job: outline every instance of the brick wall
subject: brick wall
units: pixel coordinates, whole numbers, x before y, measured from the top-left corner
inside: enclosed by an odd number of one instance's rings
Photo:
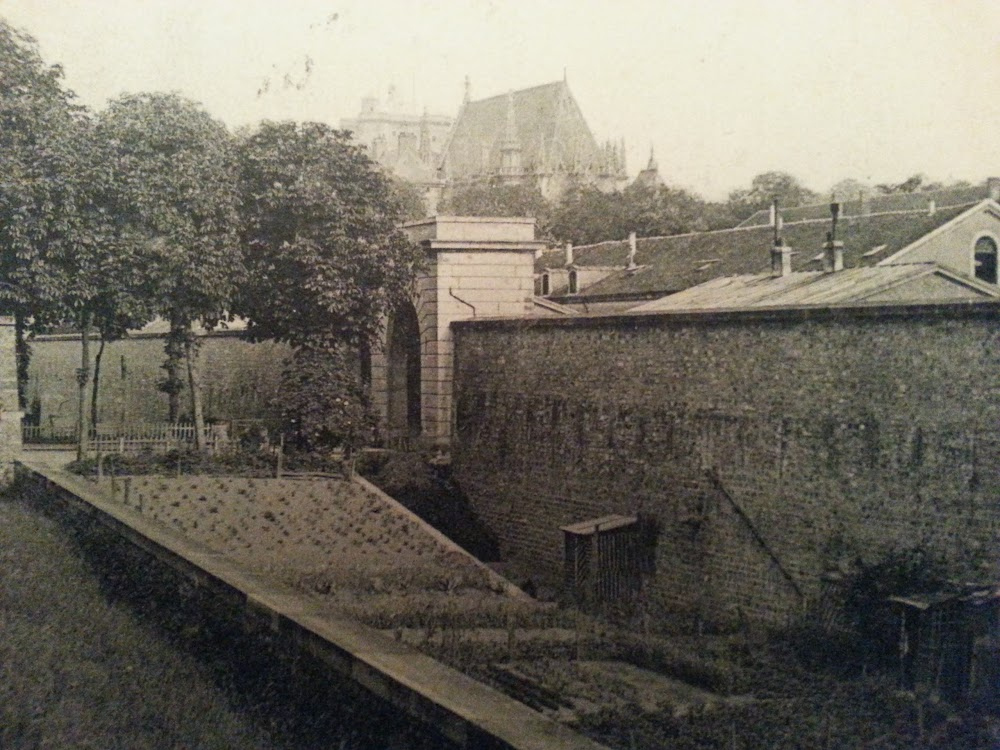
[[[947,556],[957,571],[998,557],[1000,474],[1000,305],[828,310],[470,322],[456,324],[456,433],[452,451],[456,477],[480,514],[500,536],[505,554],[553,581],[561,574],[562,540],[559,526],[611,513],[644,514],[660,522],[655,571],[648,588],[653,603],[666,611],[689,610],[708,619],[725,619],[742,612],[777,621],[820,593],[821,574],[858,556],[872,563],[888,552],[920,545]]]
[[[251,344],[231,335],[214,335],[203,338],[199,362],[206,419],[234,419],[263,417],[280,392],[279,381],[287,347],[269,342]],[[99,402],[99,422],[159,422],[167,419],[167,396],[157,390],[157,383],[164,378],[164,339],[159,337],[138,337],[108,344],[102,357]],[[80,339],[52,339],[32,341],[28,391],[29,404],[36,397],[40,402],[42,424],[72,428],[77,418],[77,391],[75,373],[80,364]],[[182,395],[182,411],[189,411],[185,389]],[[98,344],[91,342],[92,371]]]

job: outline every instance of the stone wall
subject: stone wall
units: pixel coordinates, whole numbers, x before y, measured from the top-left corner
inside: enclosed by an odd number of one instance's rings
[[[206,335],[202,340],[199,365],[206,420],[260,418],[268,415],[280,392],[279,380],[288,347],[268,342],[251,344],[234,335]],[[99,400],[99,421],[112,423],[161,422],[167,420],[167,397],[157,389],[157,383],[164,378],[164,338],[158,337],[134,337],[108,344],[102,357]],[[29,403],[37,399],[41,406],[41,424],[72,429],[77,419],[77,391],[75,371],[80,365],[81,342],[78,337],[50,337],[33,341],[27,395]],[[182,411],[189,410],[185,389],[182,395]],[[98,344],[91,342],[92,367]]]
[[[560,526],[612,513],[639,514],[659,525],[654,568],[646,589],[653,610],[689,613],[718,621],[743,614],[780,621],[820,595],[824,573],[878,559],[890,552],[919,546],[946,557],[955,570],[967,570],[1000,557],[1000,401],[1000,304],[737,313],[645,315],[456,323],[456,434],[453,444],[454,474],[476,509],[500,537],[505,555],[552,582],[561,576],[563,541]]]

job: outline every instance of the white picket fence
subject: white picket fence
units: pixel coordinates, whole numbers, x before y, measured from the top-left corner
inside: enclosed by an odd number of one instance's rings
[[[196,444],[196,427],[189,424],[152,423],[131,425],[126,428],[106,426],[99,424],[88,439],[87,446],[89,451],[103,453],[135,453],[144,451],[161,452],[172,450],[193,448]],[[210,450],[216,450],[228,444],[228,430],[226,425],[205,426],[203,433],[203,445]]]
[[[86,441],[88,452],[107,453],[136,453],[144,451],[163,452],[171,450],[192,448],[196,445],[194,424],[141,423],[124,426],[98,424]],[[27,444],[76,443],[78,434],[76,428],[67,428],[56,430],[46,426],[25,426],[22,430],[23,441]],[[203,433],[204,445],[210,450],[222,449],[229,441],[229,432],[227,424],[206,426]]]

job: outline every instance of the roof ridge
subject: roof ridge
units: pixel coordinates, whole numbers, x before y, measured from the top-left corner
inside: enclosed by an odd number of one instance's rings
[[[515,96],[542,88],[566,85],[568,89],[568,85],[565,81],[561,80],[551,82],[514,90],[494,95],[480,99],[472,100],[467,104],[471,105],[480,104],[501,98],[505,98],[512,94]]]
[[[637,237],[636,242],[676,239],[707,236],[767,229],[774,229],[769,225],[758,225],[740,226],[709,230],[696,231],[671,235],[657,235],[645,237]],[[842,218],[847,221],[854,221],[880,217],[913,215],[914,216],[927,215],[927,209],[923,208],[908,209],[851,215]],[[575,252],[579,252],[604,247],[627,243],[628,239],[607,240],[587,245],[574,246]],[[830,223],[830,218],[811,218],[785,222],[782,227],[790,227]],[[984,201],[978,200],[970,202],[938,207],[935,213],[942,212],[949,210],[976,206]],[[553,247],[552,252],[560,249]]]
[[[908,193],[882,193],[872,192],[866,197],[878,199],[882,198],[925,195],[932,196],[936,194],[952,192],[964,190],[971,190],[980,189],[987,190],[989,189],[981,185],[972,185],[963,187],[947,187],[939,188],[935,190],[925,191],[920,190]],[[817,208],[830,205],[828,200],[814,203],[804,204],[798,206],[788,207],[787,210],[793,210],[813,208]],[[856,197],[848,199],[835,201],[842,205],[846,203],[857,203],[860,199]],[[755,214],[768,211],[768,209],[759,209]]]

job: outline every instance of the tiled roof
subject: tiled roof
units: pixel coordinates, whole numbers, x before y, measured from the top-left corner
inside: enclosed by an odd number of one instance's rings
[[[820,271],[795,272],[779,277],[768,275],[744,275],[718,278],[651,302],[632,308],[633,312],[789,306],[827,305],[861,302],[875,298],[888,291],[933,275],[950,286],[949,293],[954,300],[973,300],[1000,296],[996,289],[972,280],[961,280],[932,263],[919,263],[845,269],[831,274]]]
[[[990,197],[989,186],[981,185],[971,187],[951,188],[934,191],[886,194],[871,194],[867,197],[868,213],[881,213],[897,211],[926,210],[932,199],[938,209],[973,203]],[[782,218],[785,223],[814,219],[830,219],[830,202],[781,209]],[[859,216],[865,213],[859,195],[840,200],[842,216]],[[770,209],[765,209],[755,213],[737,226],[741,227],[765,226],[770,224]]]
[[[638,239],[634,270],[627,270],[628,241],[618,241],[574,248],[574,260],[576,266],[617,266],[621,269],[580,291],[582,295],[601,295],[680,291],[717,277],[768,272],[770,265],[770,249],[773,242],[773,228],[761,226]],[[902,212],[844,218],[838,222],[837,239],[844,242],[845,267],[872,266],[971,208],[967,205],[937,211],[931,216],[926,211]],[[821,270],[821,255],[830,225],[829,219],[784,223],[782,234],[785,244],[792,249],[792,266],[795,271]],[[541,268],[559,266],[563,251],[555,249],[542,255],[537,264]]]
[[[448,178],[459,179],[498,172],[501,165],[501,145],[504,139],[509,100],[513,99],[514,119],[520,154],[521,168],[530,173],[561,169],[572,172],[591,171],[598,173],[605,167],[605,154],[598,146],[564,80],[466,103],[460,112],[446,148],[443,162]]]

